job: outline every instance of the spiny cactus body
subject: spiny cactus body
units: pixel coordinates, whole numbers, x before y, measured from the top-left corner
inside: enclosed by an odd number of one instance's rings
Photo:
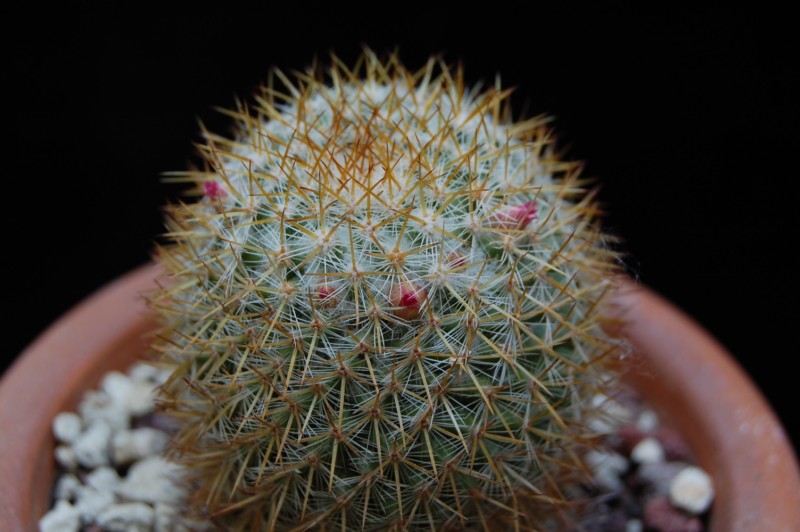
[[[598,384],[597,365],[608,345],[598,330],[596,305],[613,266],[613,254],[605,248],[596,224],[597,207],[579,177],[579,165],[558,160],[543,117],[514,123],[507,119],[506,92],[465,90],[462,76],[432,60],[419,72],[406,71],[394,56],[383,62],[367,51],[356,69],[350,70],[336,60],[326,77],[300,74],[293,83],[279,73],[287,91],[264,87],[253,103],[231,112],[237,128],[232,139],[207,134],[201,148],[208,167],[177,176],[195,183],[201,199],[169,209],[170,244],[159,253],[171,276],[168,287],[154,300],[168,326],[158,347],[177,369],[164,391],[165,405],[184,422],[175,447],[196,477],[196,506],[233,528],[283,528],[400,529],[484,526],[499,512],[518,525],[536,526],[535,518],[524,517],[522,500],[557,501],[557,478],[571,460],[571,446],[581,438],[585,398]]]

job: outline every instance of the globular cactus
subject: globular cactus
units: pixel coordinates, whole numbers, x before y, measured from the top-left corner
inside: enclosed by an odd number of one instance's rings
[[[201,149],[207,167],[175,176],[194,183],[200,200],[169,208],[169,243],[158,252],[171,277],[166,287],[153,301],[167,322],[159,350],[176,369],[162,396],[166,408],[180,419],[183,428],[175,439],[176,459],[188,465],[194,478],[195,508],[234,529],[391,529],[488,527],[497,514],[517,526],[541,526],[529,503],[558,506],[561,475],[577,469],[576,444],[584,442],[587,399],[602,386],[609,344],[598,327],[598,303],[616,264],[597,223],[598,207],[579,175],[580,164],[558,160],[546,117],[510,122],[506,91],[467,89],[462,76],[433,59],[417,73],[405,69],[395,55],[383,62],[367,50],[353,70],[336,59],[325,75],[299,73],[293,81],[277,72],[286,90],[263,87],[252,103],[228,112],[237,124],[232,139],[206,133]]]

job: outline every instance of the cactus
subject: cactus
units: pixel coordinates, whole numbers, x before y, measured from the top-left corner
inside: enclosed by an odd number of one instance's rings
[[[182,427],[174,442],[176,459],[190,466],[196,508],[232,529],[393,529],[486,527],[498,515],[516,526],[541,527],[545,514],[531,514],[530,508],[559,507],[564,491],[560,481],[580,468],[575,446],[589,438],[584,422],[590,396],[603,386],[609,344],[598,326],[598,305],[616,260],[598,226],[599,209],[576,163],[559,160],[545,116],[511,122],[505,89],[465,89],[463,75],[432,58],[419,72],[408,71],[394,55],[383,61],[367,50],[352,70],[337,59],[324,76],[312,69],[292,80],[276,70],[284,91],[265,85],[251,103],[227,112],[236,123],[231,139],[204,132],[204,169],[173,174],[173,179],[192,182],[198,200],[168,207],[168,243],[158,249],[158,258],[172,278],[153,300],[166,324],[156,349],[175,369],[161,396],[166,409],[179,418]]]

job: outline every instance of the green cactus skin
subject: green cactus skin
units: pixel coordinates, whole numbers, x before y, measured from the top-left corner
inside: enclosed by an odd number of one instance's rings
[[[277,71],[286,92],[263,86],[253,103],[229,112],[237,124],[232,140],[207,133],[200,148],[207,164],[203,171],[175,173],[175,179],[194,182],[199,200],[168,208],[168,242],[157,254],[171,276],[167,287],[152,301],[167,323],[156,349],[176,370],[162,393],[165,407],[182,421],[183,429],[175,438],[176,459],[189,465],[196,485],[194,507],[230,529],[430,529],[484,527],[504,518],[515,527],[541,527],[543,516],[530,512],[531,502],[559,506],[561,476],[576,469],[575,445],[585,441],[587,398],[601,388],[610,344],[600,331],[597,308],[618,261],[597,225],[599,210],[577,163],[559,160],[543,116],[515,123],[508,120],[507,90],[465,90],[463,76],[433,59],[417,73],[406,70],[395,55],[383,61],[367,50],[352,71],[335,58],[327,75],[299,74],[293,82]]]

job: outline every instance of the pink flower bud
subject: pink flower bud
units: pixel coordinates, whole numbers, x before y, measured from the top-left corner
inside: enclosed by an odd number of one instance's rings
[[[496,218],[490,225],[497,228],[508,229],[521,229],[525,227],[537,217],[537,204],[533,200],[521,205],[509,206],[505,206],[497,213]]]
[[[222,185],[215,181],[207,181],[203,183],[202,187],[204,195],[210,199],[215,200],[227,197],[227,193]]]
[[[393,311],[394,315],[405,320],[412,320],[418,318],[422,304],[427,296],[427,291],[412,284],[400,284],[393,289],[390,295],[390,301],[393,307],[397,307]]]
[[[460,253],[456,252],[452,252],[447,255],[446,260],[446,264],[451,268],[458,268],[466,264],[466,256]]]
[[[325,283],[319,285],[317,292],[317,298],[320,303],[320,306],[327,308],[334,307],[338,303],[338,299],[335,296],[335,287],[329,284]]]

